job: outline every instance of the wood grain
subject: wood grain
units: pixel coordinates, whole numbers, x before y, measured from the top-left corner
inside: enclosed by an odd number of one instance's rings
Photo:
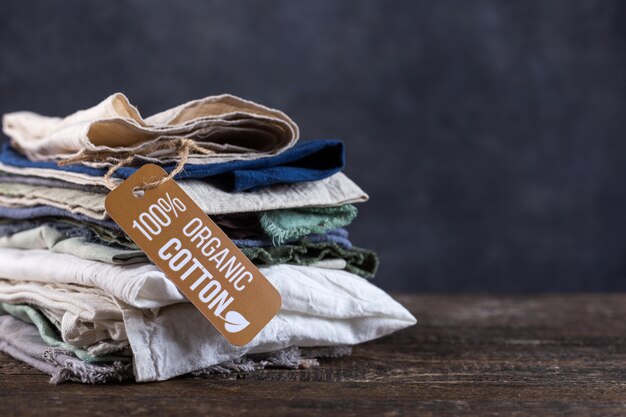
[[[378,415],[385,416],[416,415],[624,415],[626,409],[626,295],[595,294],[591,295],[542,295],[513,297],[412,295],[398,297],[419,319],[418,325],[388,337],[356,347],[352,357],[323,360],[320,368],[292,371],[270,370],[244,375],[215,376],[205,379],[186,377],[160,383],[87,386],[77,384],[49,385],[47,376],[4,355],[0,355],[0,415],[127,416],[192,414],[233,416],[245,414],[280,416]]]

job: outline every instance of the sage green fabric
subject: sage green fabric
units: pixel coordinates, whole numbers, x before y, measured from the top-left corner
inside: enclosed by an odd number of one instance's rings
[[[301,209],[278,210],[266,211],[259,214],[259,221],[262,228],[267,235],[271,238],[275,245],[279,245],[293,239],[297,239],[312,233],[323,233],[349,224],[357,217],[357,211],[356,207],[350,204],[332,207],[312,207]]]
[[[373,278],[377,270],[379,262],[377,255],[373,252],[368,250],[354,247],[350,249],[346,249],[335,243],[319,243],[299,242],[298,244],[263,247],[259,247],[241,248],[242,252],[256,265],[294,264],[301,265],[311,265],[317,262],[328,259],[341,258],[346,261],[345,270],[361,276],[365,278]]]
[[[49,346],[62,348],[72,352],[78,358],[86,362],[92,363],[122,361],[130,361],[131,357],[113,355],[97,356],[93,356],[87,351],[62,341],[57,329],[52,324],[39,310],[28,305],[22,304],[15,305],[7,303],[0,303],[0,314],[8,314],[24,322],[34,324],[45,343]]]

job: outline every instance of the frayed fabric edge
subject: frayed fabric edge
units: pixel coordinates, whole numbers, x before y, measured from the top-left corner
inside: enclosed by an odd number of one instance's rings
[[[281,369],[308,369],[320,366],[318,358],[333,358],[350,355],[353,347],[345,345],[338,346],[311,348],[301,348],[293,346],[273,352],[264,354],[255,354],[245,355],[239,358],[233,359],[223,363],[192,372],[191,374],[197,377],[203,377],[216,374],[247,373],[270,368]]]

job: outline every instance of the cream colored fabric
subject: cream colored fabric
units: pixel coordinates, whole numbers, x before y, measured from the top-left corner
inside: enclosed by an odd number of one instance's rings
[[[3,132],[10,137],[13,145],[32,160],[52,160],[75,156],[82,152],[94,157],[94,162],[84,163],[93,166],[105,166],[115,162],[117,153],[131,151],[138,154],[143,154],[157,143],[177,139],[194,139],[198,145],[213,153],[209,155],[192,154],[187,163],[221,162],[238,159],[252,159],[276,154],[296,143],[299,135],[298,127],[288,116],[281,112],[231,95],[220,95],[192,101],[143,119],[137,110],[122,93],[115,93],[94,107],[74,113],[64,118],[42,116],[31,112],[17,112],[5,114],[3,118]],[[175,150],[161,150],[147,154],[147,161],[171,162],[177,159]]]
[[[148,264],[122,267],[39,250],[0,249],[0,277],[13,281],[0,280],[0,301],[31,304],[56,312],[64,340],[80,346],[103,340],[123,341],[127,337],[133,351],[135,374],[138,381],[163,380],[229,360],[250,352],[268,352],[291,346],[325,346],[362,343],[415,324],[414,317],[386,293],[360,277],[344,271],[289,265],[279,265],[259,269],[282,295],[281,311],[252,342],[242,347],[232,346],[217,331],[156,267]]]
[[[182,180],[177,182],[183,189],[206,213],[211,215],[235,213],[257,212],[269,210],[304,207],[324,207],[355,203],[366,201],[368,196],[341,172],[323,180],[294,184],[270,186],[256,191],[229,193],[202,181],[192,180]],[[0,183],[0,204],[9,207],[30,207],[38,205],[47,205],[86,215],[99,220],[108,218],[104,206],[105,194],[76,190],[15,183]]]

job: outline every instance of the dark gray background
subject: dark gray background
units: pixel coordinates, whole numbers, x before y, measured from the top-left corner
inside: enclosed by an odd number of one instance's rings
[[[19,0],[0,4],[0,112],[26,109],[58,116],[93,105],[114,91],[124,91],[145,116],[191,99],[228,92],[285,110],[300,124],[303,138],[341,138],[348,145],[347,173],[371,195],[351,229],[354,243],[377,250],[383,261],[376,284],[395,291],[543,291],[626,290],[626,1],[539,0],[525,1],[392,1],[287,0],[283,1],[73,1],[59,2]]]

